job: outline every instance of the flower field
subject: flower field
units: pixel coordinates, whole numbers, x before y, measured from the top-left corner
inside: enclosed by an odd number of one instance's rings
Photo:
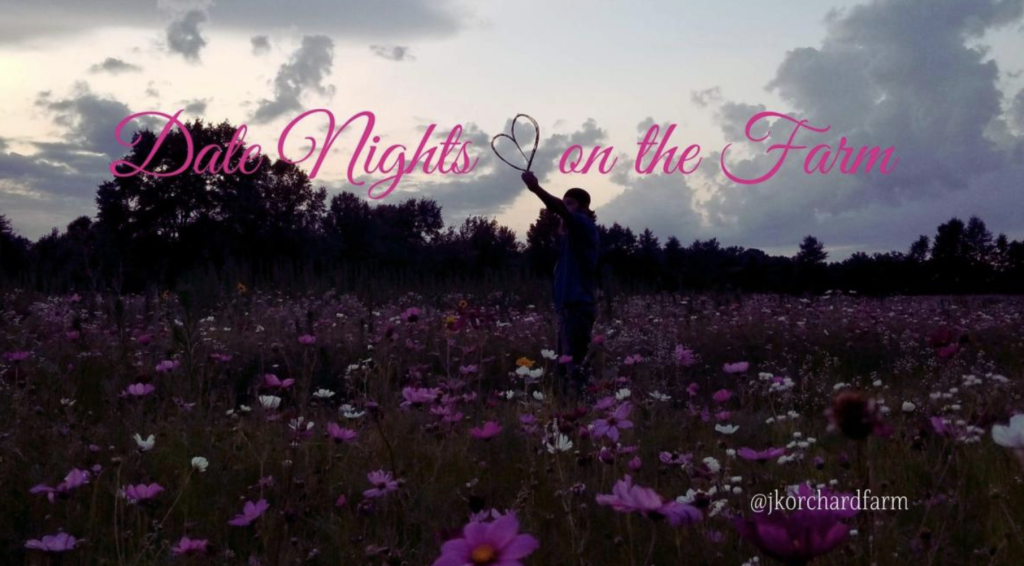
[[[505,296],[397,296],[390,303],[369,305],[349,295],[286,296],[240,289],[233,295],[201,309],[177,294],[126,297],[2,295],[0,329],[0,564],[150,564],[595,565],[710,564],[1019,565],[1024,554],[1024,415],[1024,315],[1024,299],[991,297],[864,298],[839,294],[811,297],[697,295],[628,297],[602,307],[590,356],[592,386],[581,393],[561,388],[552,309]],[[752,496],[786,493],[804,508],[753,512]],[[867,493],[905,499],[900,509],[853,508],[854,497]],[[805,504],[824,494],[844,508],[810,509]]]

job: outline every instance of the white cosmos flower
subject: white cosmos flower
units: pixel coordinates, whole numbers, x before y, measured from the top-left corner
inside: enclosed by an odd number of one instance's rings
[[[278,408],[281,402],[281,398],[277,396],[269,395],[263,395],[258,398],[262,407],[266,409],[270,409],[273,410]]]
[[[209,465],[208,459],[198,456],[191,459],[191,464],[192,468],[201,473],[206,471]]]
[[[533,398],[537,401],[542,401],[544,400],[544,396],[543,392],[539,391],[534,391],[532,395],[533,395]]]
[[[360,418],[365,415],[365,411],[359,411],[353,406],[349,404],[343,404],[339,409],[345,418],[350,419],[356,419]]]
[[[726,435],[730,435],[736,432],[740,427],[736,425],[726,424],[728,425],[717,424],[714,429],[718,432]]]
[[[528,376],[532,379],[538,379],[544,375],[544,369],[542,368],[537,368],[535,369],[530,371]]]
[[[1017,414],[1011,418],[1008,425],[1003,425],[997,424],[993,426],[991,433],[994,441],[1001,446],[1017,450],[1024,450],[1024,414]]]
[[[139,433],[136,433],[133,438],[138,446],[139,450],[144,451],[150,450],[154,447],[155,443],[155,437],[152,433],[144,440]]]
[[[671,400],[670,396],[657,391],[653,391],[649,393],[649,397],[657,401],[666,402]]]
[[[564,434],[557,434],[553,442],[546,443],[547,450],[552,454],[566,452],[572,449],[574,445],[572,441]]]
[[[541,354],[542,358],[550,360],[555,360],[557,357],[556,353],[552,350],[548,349],[542,349]]]
[[[314,392],[314,397],[322,399],[328,399],[334,396],[335,394],[334,392],[328,389],[321,388]]]
[[[912,412],[916,409],[916,405],[914,403],[907,401],[905,401],[902,405],[902,411],[907,413],[911,413]]]
[[[617,401],[622,401],[631,397],[631,391],[626,388],[622,388],[616,392],[615,396]]]

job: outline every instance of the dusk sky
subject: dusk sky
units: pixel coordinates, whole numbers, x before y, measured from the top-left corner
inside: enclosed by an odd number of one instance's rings
[[[154,110],[249,126],[248,142],[260,143],[273,158],[281,128],[305,109],[330,108],[341,121],[364,109],[375,112],[383,142],[415,146],[425,125],[436,123],[441,134],[461,123],[481,163],[470,176],[409,176],[388,199],[430,195],[443,204],[447,223],[459,223],[469,213],[493,216],[523,237],[540,207],[513,170],[493,157],[487,141],[521,111],[539,120],[542,137],[534,168],[544,186],[556,193],[578,185],[591,191],[599,221],[651,229],[663,240],[674,234],[684,242],[716,236],[722,243],[790,254],[805,234],[818,235],[836,260],[854,251],[905,250],[912,240],[953,216],[981,216],[992,230],[1019,239],[1024,231],[1024,0],[877,0],[864,3],[814,0],[775,2],[559,2],[347,1],[73,0],[0,1],[0,209],[19,233],[33,239],[82,215],[95,215],[95,186],[108,178],[107,165],[126,151],[114,142],[114,125],[131,112]],[[900,163],[891,175],[805,175],[801,153],[770,182],[740,186],[722,175],[717,156],[726,143],[742,142],[745,120],[764,108],[832,127],[830,133],[797,140],[836,144],[843,135],[854,145],[895,146]],[[678,123],[674,145],[701,144],[704,161],[697,174],[637,176],[631,173],[638,137],[651,124]],[[570,144],[614,146],[622,156],[612,175],[563,175],[557,171],[557,156]],[[344,173],[355,136],[343,134],[314,183],[366,196],[366,187],[347,186]],[[738,143],[737,168],[750,172],[766,171],[765,145]]]

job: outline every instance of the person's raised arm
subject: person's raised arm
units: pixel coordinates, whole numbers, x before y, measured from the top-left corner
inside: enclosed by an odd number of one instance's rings
[[[520,176],[530,191],[534,193],[545,205],[548,209],[557,214],[568,223],[573,222],[573,217],[568,209],[562,199],[558,198],[544,190],[540,185],[534,173],[527,171]]]

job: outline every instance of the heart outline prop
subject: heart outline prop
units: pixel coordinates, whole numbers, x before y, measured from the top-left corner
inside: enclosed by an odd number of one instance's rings
[[[511,128],[511,134],[500,133],[492,137],[491,142],[492,149],[497,157],[511,167],[519,171],[527,172],[531,169],[533,160],[539,144],[539,126],[536,120],[527,114],[520,113],[513,118]],[[520,145],[516,137],[516,123],[521,118],[527,119],[534,127],[535,135],[534,144],[528,158]],[[505,138],[510,140],[523,158],[527,163],[526,170],[505,159],[500,153],[494,143],[500,138]]]

